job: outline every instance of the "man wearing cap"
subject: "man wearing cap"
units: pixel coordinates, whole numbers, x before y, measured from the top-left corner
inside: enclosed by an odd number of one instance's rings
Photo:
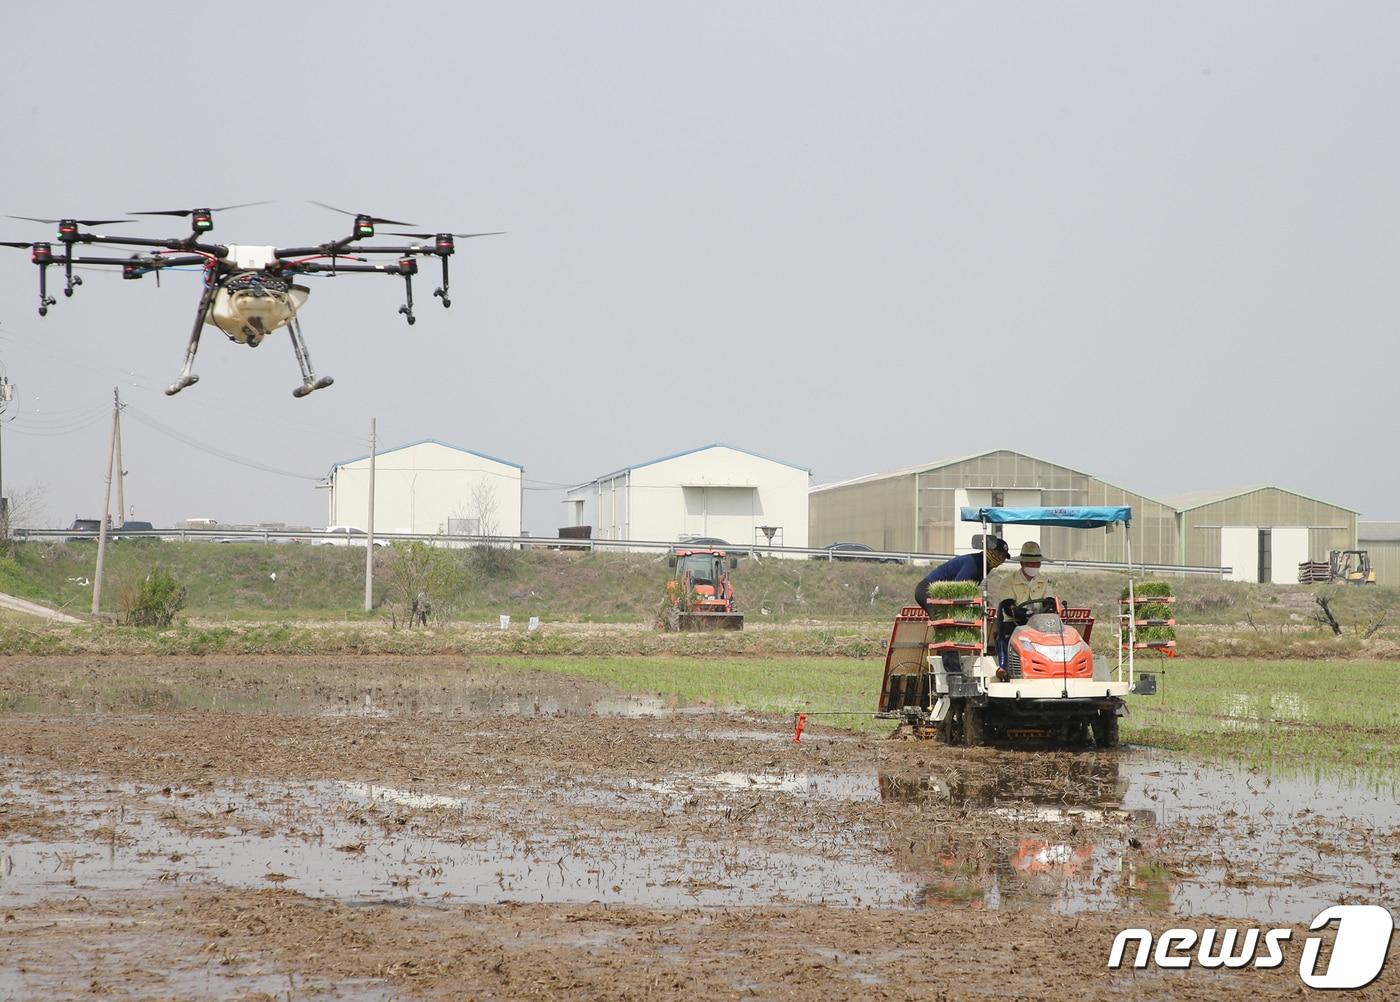
[[[933,618],[933,614],[927,603],[929,587],[934,582],[968,581],[980,583],[984,576],[983,551],[979,549],[971,553],[953,558],[937,566],[916,586],[915,601]],[[985,561],[986,570],[990,571],[998,567],[1010,557],[1009,546],[1000,537],[988,537],[986,542]]]

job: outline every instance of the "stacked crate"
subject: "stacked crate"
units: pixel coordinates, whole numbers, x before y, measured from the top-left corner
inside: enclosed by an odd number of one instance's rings
[[[932,613],[929,622],[929,650],[935,652],[982,653],[982,630],[984,622],[984,602],[977,584],[973,582],[935,582],[929,585],[927,603]]]
[[[1331,567],[1330,563],[1326,561],[1307,561],[1299,564],[1299,584],[1328,583],[1332,580]]]
[[[1120,598],[1120,611],[1123,624],[1121,643],[1125,649],[1130,642],[1129,621],[1136,627],[1136,649],[1155,650],[1170,655],[1175,653],[1176,641],[1176,623],[1172,607],[1175,601],[1170,584],[1164,581],[1146,581],[1135,584],[1134,597],[1130,599],[1126,588]]]

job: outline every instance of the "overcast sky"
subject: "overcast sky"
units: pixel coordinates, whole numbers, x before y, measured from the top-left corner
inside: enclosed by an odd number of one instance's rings
[[[130,282],[102,273],[39,319],[35,271],[23,251],[0,251],[0,362],[20,392],[2,436],[4,490],[43,485],[52,524],[99,511],[113,385],[131,405],[124,422],[126,500],[137,518],[324,523],[325,497],[313,484],[337,460],[364,454],[372,414],[386,446],[430,436],[524,464],[531,487],[577,482],[646,459],[719,439],[812,468],[817,484],[1000,446],[1026,451],[1152,495],[1267,481],[1359,509],[1368,517],[1400,517],[1400,464],[1393,462],[1400,157],[1394,102],[1400,91],[1400,6],[1383,3],[847,3],[342,3],[324,4],[22,4],[7,8],[0,46],[7,86],[0,102],[0,213],[89,216],[271,199],[275,204],[216,215],[215,240],[306,245],[348,234],[349,220],[304,203],[309,198],[440,229],[510,231],[457,245],[450,312],[432,300],[433,268],[416,283],[418,325],[403,324],[399,279],[317,279],[301,318],[314,363],[336,386],[296,401],[297,365],[284,333],[252,351],[205,327],[195,386],[169,399],[199,295],[194,272]],[[560,521],[557,491],[527,493],[526,527],[551,534]],[[0,219],[0,239],[43,239],[52,227]],[[181,236],[160,221],[127,232]]]

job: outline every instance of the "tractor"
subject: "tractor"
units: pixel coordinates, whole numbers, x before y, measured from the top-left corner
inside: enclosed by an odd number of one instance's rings
[[[945,600],[950,609],[932,622],[921,607],[907,606],[896,619],[887,652],[877,715],[900,719],[920,735],[936,735],[946,742],[971,745],[1036,738],[1069,743],[1091,740],[1101,748],[1118,745],[1118,719],[1127,712],[1125,696],[1156,693],[1156,674],[1135,672],[1134,651],[1168,644],[1137,642],[1137,603],[1154,600],[1135,598],[1132,574],[1131,539],[1127,537],[1128,585],[1119,630],[1117,667],[1088,648],[1094,619],[1089,608],[1066,608],[1051,596],[1016,605],[1010,599],[988,616],[986,577],[979,598]],[[1075,507],[1071,508],[962,508],[963,521],[980,521],[985,532],[973,542],[986,553],[989,525],[1014,524],[1090,528],[1129,524],[1130,507]],[[937,643],[940,628],[952,623],[964,628],[976,625],[977,633],[958,642]]]
[[[737,567],[737,558],[727,557],[725,551],[717,549],[677,549],[667,561],[673,573],[666,585],[666,596],[663,603],[661,627],[671,631],[742,630],[744,617],[737,609],[732,582],[727,572]]]
[[[1372,567],[1369,552],[1365,550],[1332,550],[1329,554],[1329,566],[1330,578],[1333,583],[1341,583],[1357,585],[1376,585],[1376,574]]]

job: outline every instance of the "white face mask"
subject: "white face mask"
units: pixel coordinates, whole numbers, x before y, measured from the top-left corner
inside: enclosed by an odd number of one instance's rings
[[[1033,567],[1023,566],[1021,570],[1024,576],[1029,579],[1034,579],[1040,574],[1040,567]]]

